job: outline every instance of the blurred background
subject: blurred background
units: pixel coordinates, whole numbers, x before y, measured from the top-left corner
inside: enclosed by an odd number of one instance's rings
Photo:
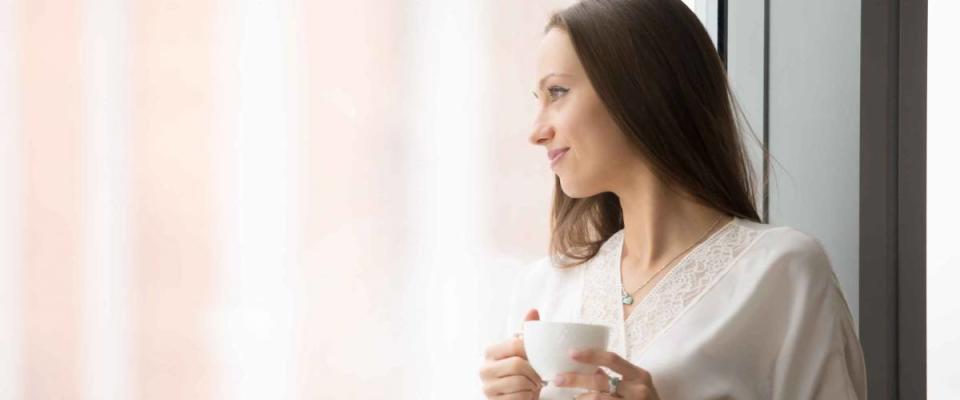
[[[527,142],[534,115],[535,53],[550,11],[572,4],[574,0],[366,0],[348,1],[272,0],[0,0],[0,399],[440,399],[481,397],[479,371],[484,347],[507,338],[504,309],[516,272],[546,254],[554,177],[541,149]],[[770,203],[758,204],[772,222],[796,226],[823,239],[855,313],[859,310],[858,190],[843,190],[859,179],[859,25],[844,22],[861,14],[859,3],[827,6],[752,1],[728,9],[724,0],[688,0],[726,54],[734,89],[761,141],[782,163],[784,175],[795,178],[769,190]],[[960,261],[954,251],[960,194],[955,184],[959,125],[952,117],[960,62],[948,43],[960,35],[950,16],[960,14],[953,2],[930,0],[929,187],[929,300],[931,321],[958,321],[960,310],[950,283],[957,281]],[[930,327],[930,394],[960,393],[954,360],[960,353],[960,326],[949,322]],[[809,20],[822,21],[817,30],[838,46],[793,52]],[[828,88],[843,85],[823,96],[798,97],[790,85]],[[830,80],[803,73],[811,68],[838,74]],[[838,144],[823,151],[816,140]]]
[[[425,1],[212,1],[30,0],[0,2],[0,119],[2,138],[0,313],[0,398],[135,398],[416,399],[445,397],[453,388],[477,387],[482,344],[496,337],[502,317],[490,322],[484,308],[497,306],[502,294],[480,291],[546,251],[548,203],[554,181],[542,151],[526,141],[536,102],[531,94],[534,53],[550,4],[533,2]]]
[[[455,388],[480,388],[477,375],[484,345],[497,338],[505,316],[493,316],[510,288],[497,285],[517,268],[546,253],[549,202],[554,181],[543,151],[526,141],[534,112],[534,53],[549,10],[563,2],[429,1],[3,0],[0,4],[0,266],[0,398],[53,399],[267,399],[446,399]]]

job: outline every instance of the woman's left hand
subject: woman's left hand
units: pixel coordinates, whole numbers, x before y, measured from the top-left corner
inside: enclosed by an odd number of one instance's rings
[[[571,351],[570,355],[573,360],[583,363],[606,367],[620,374],[622,377],[615,393],[609,393],[609,377],[600,367],[592,374],[565,373],[557,375],[554,382],[558,387],[575,387],[588,389],[593,391],[576,396],[575,400],[609,400],[616,399],[639,400],[660,400],[654,388],[651,375],[645,370],[630,363],[615,353],[601,350],[585,350],[581,351]]]

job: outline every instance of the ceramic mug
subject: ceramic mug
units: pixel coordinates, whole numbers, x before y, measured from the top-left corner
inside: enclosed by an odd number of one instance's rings
[[[608,326],[582,323],[558,322],[534,320],[524,322],[523,329],[523,336],[524,346],[527,358],[532,367],[545,382],[552,381],[557,374],[572,372],[586,374],[592,373],[596,370],[597,366],[574,361],[569,354],[571,349],[588,349],[607,350],[609,331]]]

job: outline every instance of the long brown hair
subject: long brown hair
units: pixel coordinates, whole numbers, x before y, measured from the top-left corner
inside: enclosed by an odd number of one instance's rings
[[[710,37],[692,10],[679,0],[583,0],[553,13],[543,33],[555,27],[567,32],[594,89],[616,123],[645,158],[655,175],[669,187],[675,185],[699,201],[727,214],[761,223],[754,201],[754,175],[742,145],[734,109],[739,109],[729,87],[724,67]],[[562,192],[559,178],[555,177],[554,200],[552,207],[550,251],[556,266],[567,267],[582,264],[595,256],[608,238],[624,227],[623,214],[619,200],[614,193],[606,192],[582,199],[571,198]]]

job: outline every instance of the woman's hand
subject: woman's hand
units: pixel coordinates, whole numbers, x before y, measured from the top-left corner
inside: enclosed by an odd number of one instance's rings
[[[571,356],[573,360],[583,363],[606,367],[620,374],[622,378],[615,393],[608,393],[609,387],[608,375],[600,367],[592,374],[565,373],[558,374],[554,382],[558,387],[575,387],[589,389],[593,391],[576,396],[575,400],[606,400],[617,399],[640,400],[660,400],[654,388],[651,375],[645,370],[630,363],[615,353],[601,350],[584,350],[582,351],[571,351]]]
[[[538,400],[543,385],[541,377],[536,373],[528,362],[522,338],[515,337],[512,339],[492,346],[486,349],[485,354],[486,361],[480,370],[479,374],[483,384],[484,393],[487,399],[506,400]],[[533,309],[528,312],[524,321],[539,320],[538,310]]]

